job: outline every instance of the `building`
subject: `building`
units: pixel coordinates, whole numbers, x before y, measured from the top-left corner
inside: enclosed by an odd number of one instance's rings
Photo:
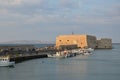
[[[97,44],[96,48],[100,49],[104,48],[102,49],[111,48],[112,48],[112,40],[107,38],[103,38],[99,40],[97,40]]]
[[[70,47],[75,46],[81,48],[91,48],[89,47],[94,48],[96,47],[96,37],[95,36],[87,35],[61,35],[57,37],[56,40],[56,48],[61,48],[66,46],[67,48],[67,46],[69,47],[72,46]]]
[[[4,46],[0,46],[0,52],[6,50],[16,50],[14,51],[21,50],[26,50],[31,49],[31,51],[34,47],[35,49],[34,45],[2,45]]]
[[[77,35],[73,34],[71,35],[61,35],[57,37],[56,38],[56,48],[59,49],[63,49],[68,48],[66,49],[77,48],[112,48],[112,40],[110,39],[106,39],[96,40],[98,39],[94,36],[90,35]]]

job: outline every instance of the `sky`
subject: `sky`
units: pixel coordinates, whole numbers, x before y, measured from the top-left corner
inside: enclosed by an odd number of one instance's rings
[[[0,42],[10,41],[19,40],[34,40],[51,41],[55,41],[57,36],[60,35],[73,34],[71,33],[78,34],[87,34],[95,36],[99,39],[102,38],[111,38],[114,43],[120,43],[120,0],[0,0]]]

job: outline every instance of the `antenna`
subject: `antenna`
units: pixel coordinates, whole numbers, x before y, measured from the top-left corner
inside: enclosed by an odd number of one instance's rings
[[[72,32],[72,35],[74,35],[74,32]]]

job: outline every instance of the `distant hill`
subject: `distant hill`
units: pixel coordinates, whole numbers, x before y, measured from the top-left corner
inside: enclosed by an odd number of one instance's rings
[[[0,44],[55,44],[55,42],[53,41],[46,41],[34,40],[16,40],[14,41],[2,42],[0,42]]]

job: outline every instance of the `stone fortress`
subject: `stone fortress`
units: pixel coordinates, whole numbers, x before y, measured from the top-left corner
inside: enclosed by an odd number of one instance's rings
[[[68,49],[73,48],[86,48],[101,49],[111,49],[112,47],[112,39],[106,38],[102,38],[99,40],[97,40],[96,36],[88,35],[80,35],[72,34],[70,35],[60,35],[56,37],[56,48],[59,49],[64,48],[62,49],[66,48],[70,48]]]

